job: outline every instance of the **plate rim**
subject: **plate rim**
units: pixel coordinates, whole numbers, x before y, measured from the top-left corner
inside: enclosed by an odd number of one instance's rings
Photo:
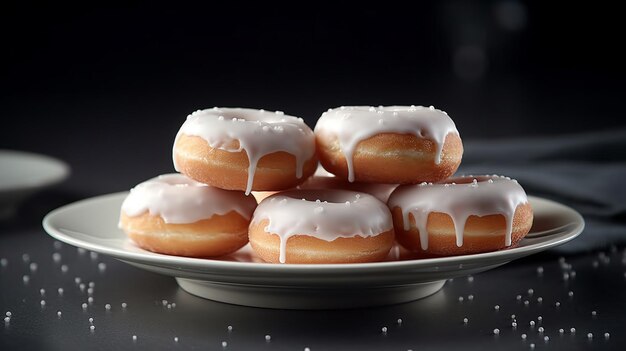
[[[80,200],[60,207],[49,212],[43,219],[42,224],[45,231],[54,238],[71,245],[111,256],[121,260],[127,260],[144,264],[152,264],[162,266],[184,265],[178,269],[190,268],[209,269],[228,269],[234,271],[248,271],[274,273],[296,273],[311,272],[340,273],[362,271],[388,270],[393,268],[400,269],[434,267],[496,260],[506,262],[519,258],[563,244],[572,240],[581,234],[585,227],[584,217],[571,207],[552,200],[534,196],[528,196],[529,201],[541,201],[550,203],[570,213],[576,220],[576,226],[570,229],[567,236],[555,238],[539,243],[526,246],[476,254],[410,260],[343,264],[275,264],[251,262],[227,261],[215,260],[208,258],[196,258],[159,254],[151,252],[138,252],[122,251],[118,249],[77,239],[62,232],[62,228],[57,229],[52,223],[56,218],[65,212],[79,208],[88,203],[109,200],[117,197],[121,198],[127,195],[128,191],[100,195]]]

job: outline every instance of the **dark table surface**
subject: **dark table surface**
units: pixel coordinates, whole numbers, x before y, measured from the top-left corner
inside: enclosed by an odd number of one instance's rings
[[[302,311],[261,309],[224,304],[195,297],[180,289],[173,278],[143,271],[106,256],[84,251],[53,240],[41,228],[41,219],[49,210],[82,197],[77,185],[87,182],[82,171],[90,166],[77,164],[71,178],[63,184],[33,197],[22,206],[17,217],[0,222],[0,310],[3,319],[10,311],[11,317],[0,329],[0,349],[144,349],[222,349],[225,341],[225,349],[259,349],[294,350],[361,349],[420,350],[431,349],[468,350],[488,348],[517,350],[536,349],[595,349],[618,350],[626,348],[626,338],[623,333],[626,323],[626,249],[613,246],[603,250],[562,257],[550,251],[519,260],[479,275],[449,280],[441,291],[425,299],[405,304],[377,308],[334,311]],[[106,182],[91,187],[106,190]]]

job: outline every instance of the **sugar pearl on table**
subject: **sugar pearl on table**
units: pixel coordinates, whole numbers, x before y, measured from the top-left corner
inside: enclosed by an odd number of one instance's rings
[[[227,347],[228,343],[226,341],[222,341],[221,344],[221,345],[223,348]]]
[[[178,343],[177,342],[179,341],[179,338],[178,337],[174,337],[174,342]]]
[[[496,327],[493,331],[494,336],[495,335],[499,335],[500,334],[500,330],[497,328]]]
[[[136,335],[132,335],[132,339],[133,341],[137,341],[137,336]]]
[[[607,332],[604,333],[604,338],[607,339],[611,338],[610,337],[610,334]]]
[[[469,320],[466,316],[463,320],[464,324],[466,324],[470,321]]]
[[[271,341],[271,337],[268,333],[266,336],[265,334],[265,340],[267,341]]]
[[[527,334],[521,334],[521,338],[524,340],[527,339]]]
[[[388,330],[388,328],[386,327],[382,327],[381,330],[383,334],[386,334]]]
[[[231,332],[233,331],[233,328],[230,324],[227,328],[228,331]]]

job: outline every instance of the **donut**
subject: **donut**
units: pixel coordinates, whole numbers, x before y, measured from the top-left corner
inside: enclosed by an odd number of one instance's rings
[[[301,118],[286,115],[281,111],[272,112],[261,110],[238,108],[216,108],[199,110],[189,115],[177,134],[173,149],[173,159],[175,169],[193,179],[203,183],[224,189],[245,191],[247,196],[252,190],[260,191],[289,189],[301,183],[315,171],[317,164],[315,152],[315,137],[312,131]]]
[[[401,185],[389,197],[388,205],[392,212],[397,241],[406,248],[423,256],[444,256],[469,254],[499,250],[515,245],[529,232],[533,221],[533,212],[523,188],[516,181],[508,177],[483,175],[456,177],[437,183],[422,183],[418,185]]]
[[[380,261],[385,259],[394,243],[394,235],[391,214],[386,205],[369,194],[340,190],[293,190],[275,194],[262,201],[254,212],[249,231],[249,238],[251,246],[257,255],[265,261],[272,263],[351,263]]]
[[[463,151],[462,143],[455,125],[447,113],[432,107],[428,108],[421,106],[390,106],[384,107],[346,106],[325,111],[316,123],[315,130],[318,156],[324,168],[342,179],[352,182],[356,181],[395,184],[414,184],[425,181],[430,182],[440,181],[454,174],[460,164]]]
[[[247,232],[249,223],[257,203],[253,197],[244,195],[243,192],[219,189],[195,181],[180,174],[166,174],[146,181],[133,188],[125,199],[121,207],[119,226],[141,248],[158,253],[181,256],[196,257],[208,257],[219,256],[231,253],[244,246],[248,241]]]
[[[330,173],[319,166],[315,173],[304,182],[296,187],[298,189],[340,189],[366,193],[372,195],[384,203],[387,203],[389,196],[398,185],[396,184],[370,183],[355,182],[353,183],[348,182]],[[257,200],[260,198],[255,194]]]

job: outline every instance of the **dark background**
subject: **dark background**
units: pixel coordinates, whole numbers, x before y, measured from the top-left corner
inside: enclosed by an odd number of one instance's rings
[[[621,106],[626,95],[623,44],[624,33],[620,11],[605,5],[507,1],[470,2],[460,1],[421,2],[410,8],[385,2],[384,7],[336,5],[327,8],[315,4],[274,7],[233,3],[197,8],[134,2],[124,5],[5,5],[0,12],[0,30],[3,39],[0,94],[0,148],[18,149],[50,154],[68,161],[75,170],[103,182],[103,172],[114,177],[106,190],[122,190],[158,173],[172,171],[170,151],[174,136],[189,111],[216,106],[238,106],[279,110],[305,118],[311,127],[323,110],[341,105],[432,104],[451,113],[464,140],[507,138],[515,136],[541,136],[611,129],[625,125]]]
[[[19,210],[19,215],[0,224],[0,256],[9,259],[9,266],[0,270],[0,316],[12,310],[11,326],[0,325],[0,349],[67,349],[88,346],[93,349],[221,349],[221,340],[228,340],[230,349],[386,349],[529,350],[530,342],[542,349],[624,349],[626,251],[615,246],[561,259],[551,250],[478,275],[474,282],[462,277],[449,282],[434,297],[402,305],[351,311],[280,311],[239,307],[198,299],[180,290],[173,279],[134,268],[103,255],[96,259],[66,244],[57,249],[41,228],[41,218],[53,208],[94,195],[124,190],[158,174],[172,172],[171,149],[175,134],[189,112],[217,105],[276,109],[305,118],[311,127],[326,108],[342,105],[432,104],[451,113],[467,148],[483,145],[480,141],[503,141],[525,137],[540,150],[554,140],[567,147],[571,135],[593,131],[610,131],[626,127],[622,106],[626,93],[623,12],[600,3],[590,4],[506,1],[454,1],[422,2],[411,8],[389,3],[324,6],[294,2],[286,8],[232,3],[193,8],[171,1],[164,5],[134,2],[124,5],[0,4],[0,149],[18,149],[51,155],[68,162],[73,171],[69,180],[30,199]],[[556,200],[601,214],[586,218],[588,227],[578,241],[607,246],[609,228],[615,237],[623,238],[623,164],[615,147],[589,153],[584,144],[571,151],[588,157],[584,162],[570,156],[564,164],[554,158],[568,153],[548,151],[554,157],[541,164],[513,149],[482,147],[501,157],[490,160],[522,175],[549,175],[537,184],[523,182],[535,195],[548,188],[563,192]],[[80,307],[85,298],[73,280],[77,276],[96,282],[95,307],[86,314]],[[51,259],[53,251],[60,252],[71,273],[63,274]],[[528,324],[542,315],[549,343]],[[179,303],[174,312],[159,306],[161,298]],[[39,272],[31,273],[23,253],[39,264]],[[475,153],[463,161],[475,165],[485,154]],[[40,307],[40,287],[46,288],[46,309]],[[519,329],[511,330],[510,314],[517,314]],[[557,329],[573,327],[579,331],[559,336]],[[528,308],[515,298],[519,293],[531,301]],[[95,317],[96,333],[89,332],[89,316]],[[61,286],[67,291],[62,299],[53,293]],[[104,310],[105,302],[115,305],[111,314]],[[119,311],[121,302],[128,302],[128,312]],[[473,302],[458,300],[471,294],[476,297]],[[31,275],[30,286],[22,283],[25,274]],[[389,326],[389,335],[380,334],[382,325]],[[236,327],[232,335],[225,331],[230,323]],[[265,333],[273,335],[271,344],[264,341]],[[98,262],[105,262],[108,268],[100,272]],[[395,325],[396,318],[404,318],[403,327]],[[500,328],[503,333],[494,338],[493,328]],[[182,338],[178,346],[172,342],[174,335]],[[132,334],[140,336],[137,344],[131,343]],[[63,309],[63,319],[57,319],[56,310]],[[596,140],[609,134],[592,134]]]

